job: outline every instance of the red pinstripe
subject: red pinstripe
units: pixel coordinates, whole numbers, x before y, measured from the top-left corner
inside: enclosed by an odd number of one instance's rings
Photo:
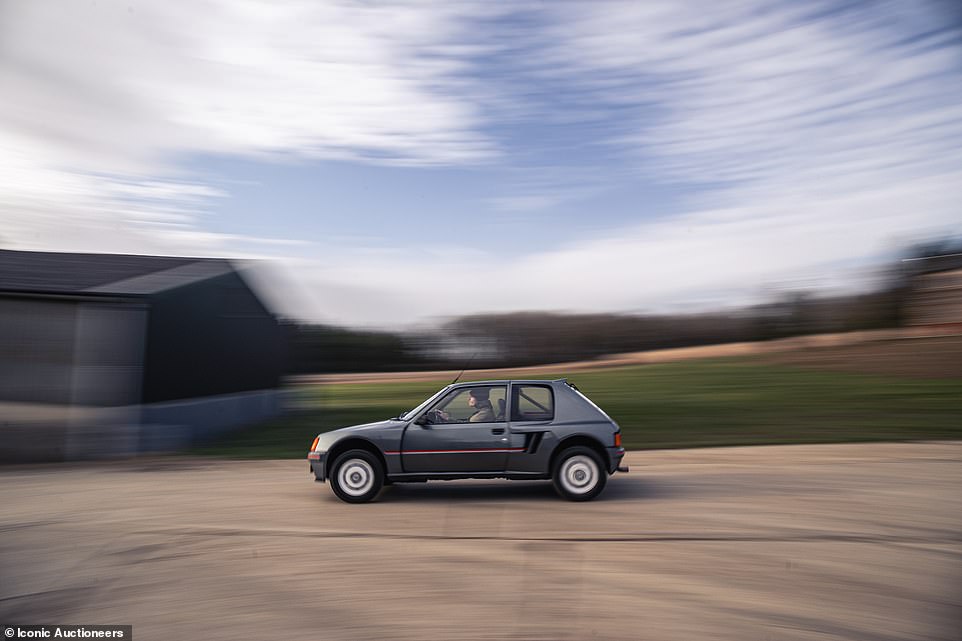
[[[439,454],[466,453],[497,453],[520,452],[526,449],[522,447],[517,448],[480,449],[460,450],[416,450],[394,451],[385,451],[385,454],[395,455],[398,454]]]

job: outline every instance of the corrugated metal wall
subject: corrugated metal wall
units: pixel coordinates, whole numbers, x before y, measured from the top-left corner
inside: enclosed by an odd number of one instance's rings
[[[70,301],[39,300],[0,297],[0,400],[28,403],[45,403],[70,404],[72,396],[74,352],[78,305]]]
[[[142,305],[64,300],[3,297],[0,301],[0,400],[31,403],[113,407],[139,403],[140,397],[146,311]]]

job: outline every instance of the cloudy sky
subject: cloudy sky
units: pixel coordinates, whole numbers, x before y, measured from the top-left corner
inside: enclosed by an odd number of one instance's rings
[[[0,0],[0,245],[4,248],[272,258],[273,290],[280,311],[318,320],[389,327],[459,313],[523,309],[673,311],[745,304],[781,288],[863,288],[871,271],[915,239],[962,232],[962,14],[953,0],[830,2],[662,0],[566,2],[172,0]]]

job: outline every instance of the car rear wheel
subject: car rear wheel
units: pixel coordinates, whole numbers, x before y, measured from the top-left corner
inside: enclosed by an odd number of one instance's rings
[[[384,483],[384,471],[381,463],[375,455],[365,450],[351,450],[340,455],[335,461],[331,469],[330,480],[332,489],[336,496],[345,502],[354,503],[361,503],[371,501],[380,491]]]
[[[574,446],[564,450],[557,459],[552,477],[554,486],[560,496],[570,501],[587,501],[593,499],[604,489],[607,479],[607,474],[597,453],[590,448],[582,446]]]

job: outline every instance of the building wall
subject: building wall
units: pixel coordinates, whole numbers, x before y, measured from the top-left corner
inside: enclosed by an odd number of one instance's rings
[[[146,310],[143,305],[112,302],[84,302],[72,300],[17,297],[0,297],[0,401],[109,407],[129,405],[140,401]]]
[[[77,309],[71,404],[75,405],[101,407],[121,407],[139,403],[141,399],[145,339],[148,311],[145,304],[125,304],[81,303]]]
[[[77,314],[77,306],[74,302],[8,297],[0,297],[0,401],[32,403],[46,403],[69,404],[72,396],[73,364]]]
[[[236,428],[266,420],[283,411],[290,391],[271,389],[161,403],[115,407],[74,406],[61,404],[45,404],[0,402],[0,463],[87,460],[119,458],[162,452],[173,452],[207,441]]]
[[[268,389],[142,405],[141,424],[138,441],[139,451],[143,453],[173,451],[208,441],[237,428],[261,422],[278,415],[288,404],[289,390]]]
[[[281,328],[240,277],[233,273],[140,299],[75,299],[0,295],[0,462],[76,460],[121,457],[160,451],[174,451],[211,438],[226,431],[270,418],[280,412],[285,392],[279,389],[286,354]]]
[[[152,296],[146,355],[143,401],[152,403],[275,388],[279,385],[286,356],[286,344],[280,326],[236,273],[232,273]]]
[[[956,324],[962,323],[962,268],[918,275],[914,278],[909,308],[908,318],[911,325]]]
[[[140,413],[141,384],[146,308],[140,303],[0,296],[0,462],[85,459],[128,455],[136,446]]]

